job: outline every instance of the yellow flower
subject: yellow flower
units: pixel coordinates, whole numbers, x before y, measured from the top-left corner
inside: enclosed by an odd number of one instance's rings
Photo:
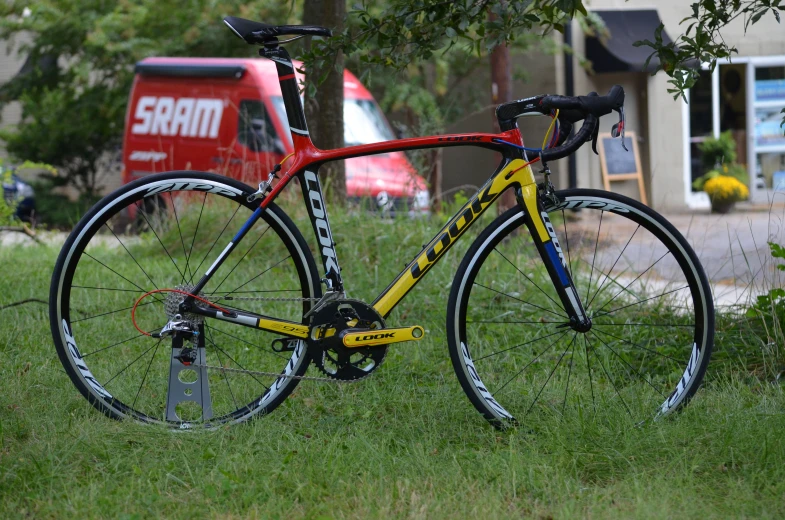
[[[720,175],[707,181],[704,185],[704,190],[709,196],[713,203],[724,203],[735,202],[748,199],[749,193],[748,188],[742,183],[734,177],[724,175]]]

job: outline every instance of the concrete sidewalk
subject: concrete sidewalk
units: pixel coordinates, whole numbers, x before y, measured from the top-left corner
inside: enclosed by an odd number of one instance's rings
[[[777,260],[770,255],[769,241],[785,245],[785,204],[769,207],[741,206],[733,212],[724,215],[701,212],[686,214],[668,214],[664,215],[688,240],[698,255],[713,289],[716,303],[721,306],[746,304],[757,295],[767,292],[772,286],[783,287],[785,273],[776,269]]]
[[[768,241],[785,245],[785,206],[779,205],[769,208],[741,209],[725,215],[706,213],[697,213],[689,215],[666,215],[673,225],[683,233],[697,253],[713,286],[715,299],[719,305],[745,304],[756,295],[764,293],[774,286],[782,287],[785,280],[784,273],[776,269],[778,261],[771,256]]]

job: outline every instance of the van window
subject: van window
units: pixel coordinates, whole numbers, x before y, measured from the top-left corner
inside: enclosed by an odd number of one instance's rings
[[[375,102],[369,99],[344,99],[344,139],[347,146],[376,143],[395,139],[384,117]],[[283,98],[279,96],[272,98],[277,115],[282,122],[288,137],[290,136]]]
[[[252,150],[258,152],[279,152],[282,148],[279,138],[276,134],[271,120],[261,100],[242,100],[239,107],[238,128],[238,142]]]

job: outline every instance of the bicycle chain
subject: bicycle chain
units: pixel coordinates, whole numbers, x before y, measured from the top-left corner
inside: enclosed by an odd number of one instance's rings
[[[259,371],[213,366],[203,364],[193,363],[192,366],[225,372],[230,372],[275,377],[284,377],[288,379],[307,380],[320,382],[341,383],[354,383],[366,378],[366,377],[354,380],[343,380],[326,377],[285,375],[280,373]],[[209,301],[233,300],[254,301],[295,301],[302,302],[306,301],[317,302],[322,298],[294,298],[272,297],[232,297],[230,298],[203,298]],[[377,370],[375,370],[367,375],[370,375]],[[383,363],[383,359],[379,366]]]
[[[233,372],[254,375],[258,375],[276,377],[276,378],[283,377],[288,379],[307,380],[322,382],[341,383],[353,383],[358,381],[361,379],[353,380],[341,380],[325,377],[307,376],[285,375],[280,373],[249,370],[224,367],[212,366],[204,364],[193,363],[191,366],[226,372]]]

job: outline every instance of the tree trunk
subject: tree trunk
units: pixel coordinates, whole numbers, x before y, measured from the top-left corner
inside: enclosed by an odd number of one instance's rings
[[[339,51],[332,61],[327,61],[320,67],[306,71],[306,83],[316,85],[316,94],[311,98],[306,87],[304,108],[311,138],[317,147],[325,150],[344,147],[344,119],[343,114],[344,90],[343,83],[344,55]],[[331,29],[336,34],[343,30],[346,13],[346,0],[304,0],[302,24],[323,26]],[[328,162],[320,168],[323,180],[328,187],[327,194],[331,201],[343,205],[346,200],[346,181],[344,161]],[[310,48],[310,38],[305,47]]]
[[[509,49],[506,44],[497,46],[493,49],[490,55],[491,69],[491,83],[492,103],[494,106],[492,110],[492,115],[495,133],[500,131],[495,114],[495,109],[497,105],[512,100],[512,79]],[[511,207],[515,204],[515,198],[512,190],[507,190],[502,196],[497,207],[500,213]],[[492,12],[488,14],[491,19],[495,16]]]

